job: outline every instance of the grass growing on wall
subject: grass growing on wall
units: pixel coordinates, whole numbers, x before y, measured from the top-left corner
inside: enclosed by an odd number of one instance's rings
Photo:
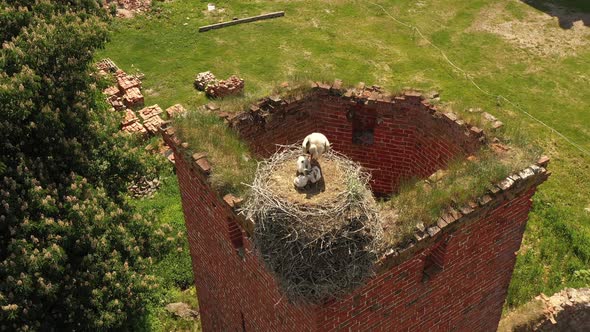
[[[417,224],[421,223],[426,227],[434,225],[440,216],[444,213],[444,209],[452,205],[462,206],[482,196],[489,190],[492,183],[497,183],[509,175],[533,164],[539,156],[537,148],[526,152],[516,147],[511,148],[512,152],[511,157],[502,159],[487,147],[483,147],[476,155],[477,160],[469,161],[462,158],[451,163],[445,170],[445,175],[438,181],[429,181],[428,185],[424,180],[409,180],[402,184],[398,193],[380,205],[386,211],[392,209],[395,216],[395,223],[389,226],[387,242],[392,243],[397,243],[411,238],[415,232]]]
[[[237,137],[217,115],[201,113],[196,111],[188,113],[186,117],[176,117],[174,123],[178,136],[188,143],[191,151],[196,152],[205,152],[212,167],[211,182],[214,188],[222,194],[231,193],[235,195],[242,195],[248,190],[246,185],[252,182],[257,163],[250,154],[246,144]]]
[[[380,85],[392,92],[406,86],[440,91],[442,106],[454,109],[463,118],[471,114],[462,110],[478,106],[500,118],[507,128],[518,128],[522,135],[541,146],[552,159],[549,169],[554,173],[536,195],[508,294],[507,305],[511,307],[526,302],[542,291],[549,295],[567,286],[577,287],[589,284],[577,271],[587,270],[590,265],[590,213],[584,209],[590,208],[590,157],[582,153],[546,127],[533,121],[514,106],[484,94],[468,82],[463,74],[449,66],[442,56],[411,30],[396,23],[378,8],[365,1],[264,1],[248,2],[233,0],[216,3],[217,7],[227,9],[224,14],[212,16],[204,12],[206,1],[177,0],[158,4],[158,13],[115,22],[113,38],[99,57],[110,57],[123,69],[132,72],[134,68],[146,74],[144,89],[147,105],[157,103],[164,108],[180,102],[191,110],[208,101],[203,94],[194,90],[192,82],[198,72],[210,70],[222,79],[234,73],[246,79],[246,97],[268,95],[277,84],[293,76],[301,75]],[[497,35],[473,28],[495,12],[502,21],[518,22],[543,12],[521,1],[448,0],[434,1],[376,1],[398,19],[419,27],[427,38],[440,47],[455,64],[469,72],[483,89],[506,96],[534,116],[565,135],[586,150],[590,150],[590,88],[590,46],[582,47],[563,56],[545,55],[523,48]],[[243,17],[285,9],[286,17],[200,33],[197,27],[238,16]],[[587,10],[583,0],[562,0],[558,4],[571,6],[572,10]],[[550,29],[561,29],[557,22],[552,22]]]

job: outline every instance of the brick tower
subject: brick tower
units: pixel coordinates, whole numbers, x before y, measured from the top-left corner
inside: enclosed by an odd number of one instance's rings
[[[203,331],[495,331],[498,323],[531,205],[531,199],[538,185],[547,179],[546,160],[541,160],[491,187],[489,192],[470,204],[446,210],[436,224],[422,231],[417,230],[412,242],[390,249],[375,265],[375,275],[364,285],[343,298],[328,300],[320,304],[294,304],[288,300],[257,254],[251,240],[253,221],[245,219],[235,212],[240,199],[230,194],[221,197],[209,184],[210,165],[205,155],[180,142],[173,129],[164,127],[162,131],[165,140],[174,152],[199,301]],[[307,96],[288,101],[277,98],[267,98],[252,106],[250,111],[226,119],[227,123],[248,143],[253,153],[262,158],[272,154],[268,142],[291,145],[312,132],[321,132],[330,138],[333,148],[371,170],[373,191],[377,196],[395,193],[401,180],[411,177],[426,178],[456,158],[466,158],[487,142],[483,130],[467,125],[452,113],[442,114],[417,94],[409,93],[395,97],[382,94],[378,89],[343,90],[336,85],[318,84]]]

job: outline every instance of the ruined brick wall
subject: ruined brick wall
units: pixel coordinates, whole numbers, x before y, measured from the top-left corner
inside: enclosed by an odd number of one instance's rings
[[[464,207],[445,211],[436,225],[415,234],[415,242],[389,251],[377,264],[375,277],[346,297],[314,306],[297,305],[289,302],[270,273],[256,254],[249,238],[253,226],[236,213],[232,196],[220,197],[210,186],[207,179],[209,170],[202,154],[184,155],[190,148],[181,144],[170,129],[164,131],[164,139],[174,150],[199,302],[203,331],[346,331],[350,330],[391,331],[423,330],[434,331],[493,331],[497,326],[518,250],[535,190],[549,175],[545,168],[547,161],[530,167],[501,181],[486,195]],[[470,153],[480,145],[481,131],[465,126],[451,115],[442,115],[430,109],[423,101],[410,97],[397,100],[395,106],[389,102],[360,104],[357,115],[348,113],[353,103],[323,102],[337,97],[325,95],[326,99],[316,99],[303,104],[293,104],[288,112],[254,110],[231,119],[230,123],[261,157],[275,151],[267,148],[268,142],[286,144],[301,138],[303,134],[323,127],[332,136],[335,149],[370,167],[369,161],[383,167],[401,158],[398,166],[407,165],[406,174],[428,175],[456,155]],[[353,126],[363,129],[373,121],[375,125],[372,139],[384,150],[371,152],[351,144],[340,143],[353,137]],[[374,187],[385,190],[390,187],[381,186],[379,180],[391,186],[392,178],[373,172],[378,179]],[[314,121],[296,117],[315,111]],[[288,130],[296,120],[302,128]],[[425,165],[413,168],[418,162]]]
[[[259,106],[253,105],[249,111],[238,115],[231,121],[232,127],[238,132],[240,137],[249,144],[250,150],[259,157],[264,158],[268,157],[276,151],[276,145],[287,145],[302,141],[305,136],[312,132],[319,130],[321,127],[318,120],[310,115],[316,108],[317,101],[311,100],[301,100],[297,102],[286,105],[279,103],[275,103],[271,100],[267,100],[263,107],[268,110],[263,112]]]
[[[372,191],[379,195],[386,195],[395,192],[404,179],[427,177],[453,160],[474,152],[480,145],[481,132],[475,132],[451,114],[444,115],[428,105],[420,96],[409,94],[386,100],[369,100],[365,98],[348,98],[328,90],[319,90],[299,101],[289,102],[275,98],[264,100],[248,112],[241,114],[230,121],[242,139],[248,142],[253,152],[262,157],[267,157],[276,150],[274,144],[292,144],[302,140],[307,135],[313,132],[323,132],[332,144],[333,149],[361,163],[372,175]]]
[[[515,253],[519,248],[535,188],[528,189],[514,200],[502,200],[482,218],[467,224],[453,232],[439,235],[428,247],[415,252],[404,262],[386,270],[345,300],[328,304],[320,315],[320,331],[364,330],[371,331],[495,331],[499,321],[516,257]],[[444,249],[437,252],[441,257],[439,269],[430,273],[429,278],[424,275],[425,265],[429,255],[433,254],[437,245],[443,245]]]
[[[207,185],[206,176],[195,163],[177,150],[176,143],[167,137],[166,141],[174,149],[176,164],[176,171],[179,183],[195,280],[199,301],[199,309],[203,331],[271,331],[290,330],[294,327],[301,331],[315,331],[315,312],[309,307],[291,305],[281,294],[275,281],[254,253],[249,238],[243,237],[243,231],[236,223],[237,217],[228,204]],[[242,248],[238,251],[235,245],[236,239],[242,239]],[[235,234],[236,228],[239,233]]]
[[[472,133],[466,128],[431,108],[417,96],[406,95],[398,97],[391,101],[385,100],[366,103],[358,103],[339,96],[325,96],[321,98],[312,116],[320,119],[321,127],[317,129],[324,133],[331,141],[335,150],[362,164],[372,175],[372,190],[377,194],[390,194],[396,191],[401,181],[413,178],[424,178],[447,165],[452,159],[464,157],[479,148],[479,136]],[[359,132],[363,137],[353,137]]]

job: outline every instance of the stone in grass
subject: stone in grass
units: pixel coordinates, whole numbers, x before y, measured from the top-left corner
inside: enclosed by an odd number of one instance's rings
[[[430,176],[429,176],[428,180],[432,183],[435,183],[440,181],[446,176],[448,172],[444,170],[440,169],[438,170]]]
[[[199,313],[191,308],[188,304],[181,302],[177,302],[175,303],[171,303],[167,305],[166,306],[166,310],[171,313],[183,319],[188,320],[193,320],[199,316]]]
[[[497,120],[493,122],[492,127],[494,129],[500,129],[503,125],[504,124],[500,121]]]
[[[490,114],[491,113],[483,112],[482,115],[483,118],[488,121],[491,122],[497,121],[497,118]]]

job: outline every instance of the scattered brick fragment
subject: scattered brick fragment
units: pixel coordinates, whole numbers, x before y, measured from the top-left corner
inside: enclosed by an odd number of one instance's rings
[[[168,118],[172,118],[176,116],[180,115],[186,112],[186,109],[180,104],[176,104],[166,109],[166,113],[168,117]]]
[[[144,121],[149,119],[152,117],[157,116],[163,113],[163,110],[158,106],[160,105],[154,104],[156,105],[149,106],[142,109],[138,111],[139,115]]]
[[[494,129],[498,129],[502,127],[503,127],[503,123],[500,121],[497,120],[493,122],[492,127]]]
[[[144,121],[144,125],[148,132],[153,135],[157,134],[161,125],[165,122],[163,120],[159,115],[155,115]]]
[[[124,117],[122,121],[122,126],[125,126],[138,121],[138,119],[133,110],[127,109],[126,108]]]
[[[146,129],[141,123],[137,122],[133,122],[123,127],[122,126],[122,130],[130,133],[135,134],[137,133],[142,135],[143,136],[147,136],[148,131]]]
[[[483,112],[482,115],[482,117],[486,120],[490,122],[493,122],[497,120],[498,119],[489,113],[485,112]]]
[[[548,156],[544,155],[542,156],[541,156],[537,162],[538,165],[541,166],[545,167],[549,163],[550,159]]]
[[[135,87],[134,87],[127,90],[126,91],[124,97],[123,95],[123,100],[124,104],[128,107],[135,107],[142,106],[144,103],[144,98],[139,88]]]
[[[116,86],[111,86],[102,91],[108,97],[114,96],[116,95],[120,95],[120,91],[118,87]]]

